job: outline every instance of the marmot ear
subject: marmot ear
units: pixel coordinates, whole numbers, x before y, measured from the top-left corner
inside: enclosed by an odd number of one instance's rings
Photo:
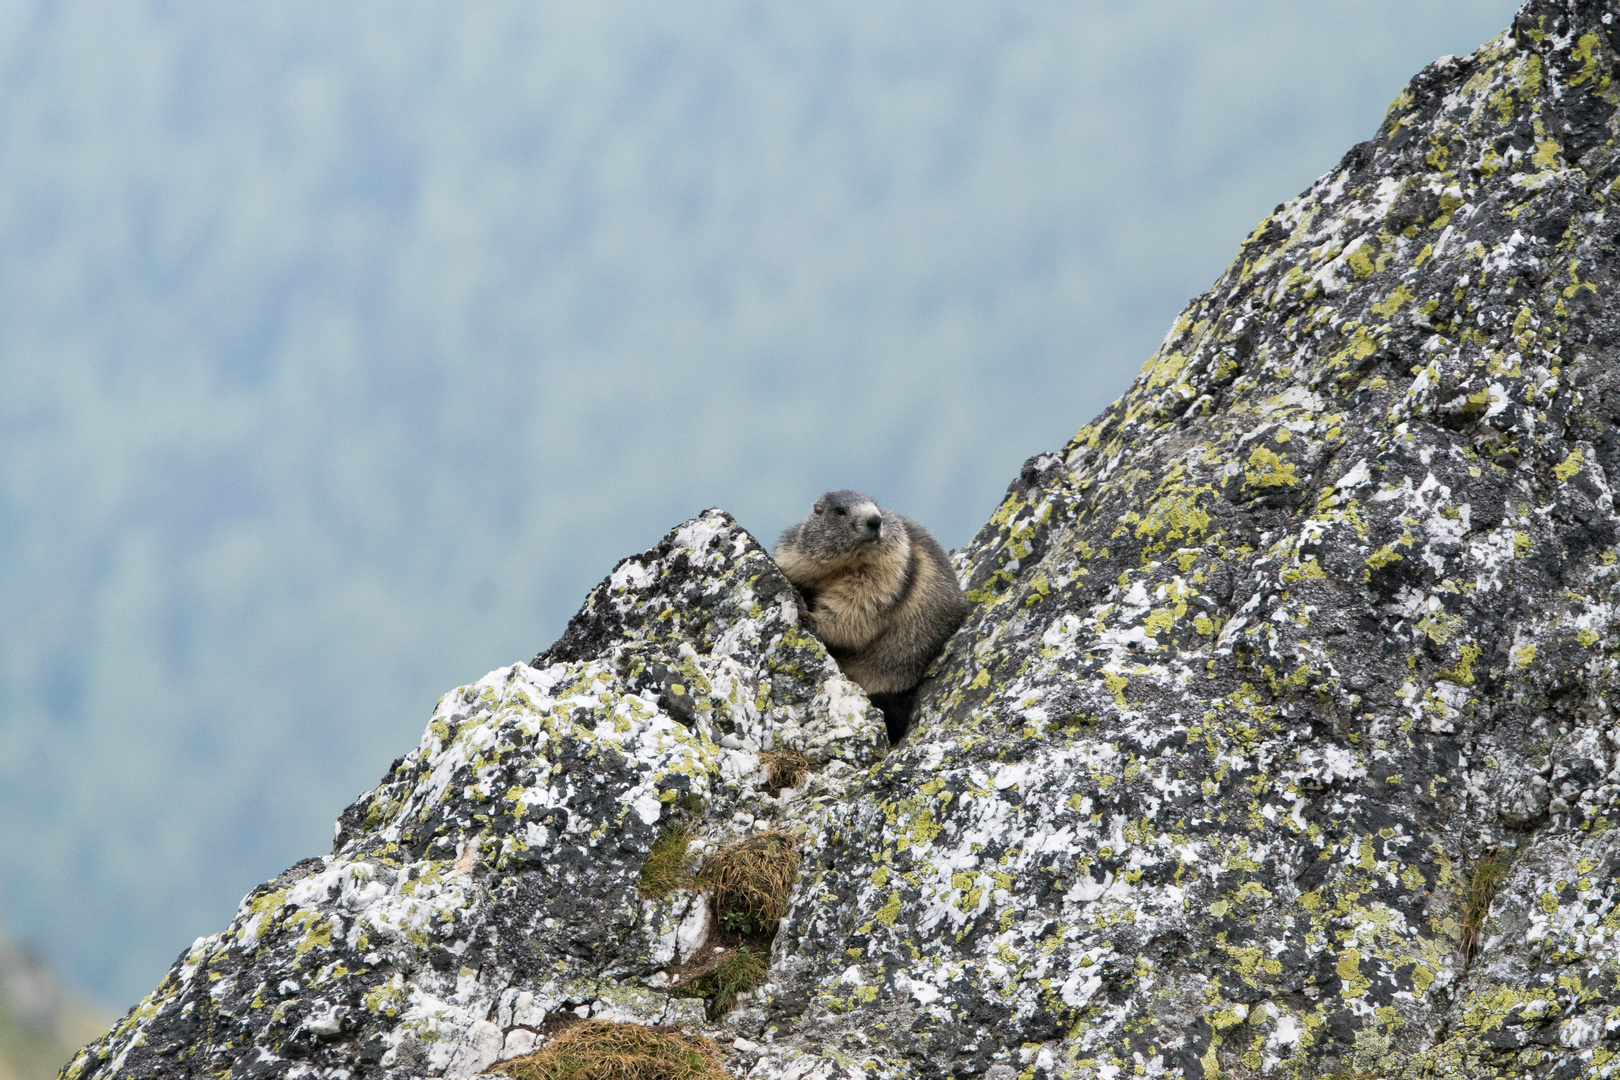
[[[818,515],[823,513],[825,508],[823,501],[819,500],[813,505],[813,512]]]

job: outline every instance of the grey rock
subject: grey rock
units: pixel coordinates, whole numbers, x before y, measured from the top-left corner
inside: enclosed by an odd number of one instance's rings
[[[885,756],[881,719],[798,625],[791,590],[752,538],[716,510],[678,528],[658,549],[619,565],[548,652],[444,697],[419,747],[341,818],[334,854],[302,863],[249,896],[226,932],[198,940],[155,993],[68,1067],[69,1079],[173,1071],[288,1076],[470,1075],[535,1045],[557,1013],[674,1023],[712,1035],[749,1077],[1067,1077],[1313,1075],[1587,1077],[1620,1073],[1620,814],[1613,711],[1620,530],[1611,493],[1620,459],[1618,7],[1593,0],[1530,0],[1507,32],[1472,56],[1434,62],[1398,97],[1377,136],[1257,228],[1223,278],[1189,306],[1128,392],[1060,451],[1033,457],[956,565],[975,608],[921,689],[913,733]],[[760,827],[793,829],[805,856],[766,982],[720,1020],[660,990],[694,897],[640,898],[636,875],[654,839],[672,825],[690,826],[699,852]],[[763,790],[760,751],[801,748],[814,766],[801,792],[775,799]],[[1507,863],[1495,894],[1470,893],[1472,866],[1491,856]],[[1461,947],[1471,907],[1483,916],[1478,952]]]

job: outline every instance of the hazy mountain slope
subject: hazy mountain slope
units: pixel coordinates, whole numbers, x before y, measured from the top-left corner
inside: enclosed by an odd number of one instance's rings
[[[78,1048],[105,1028],[108,1018],[71,995],[38,957],[21,951],[0,937],[0,1080],[48,1080],[56,1075]]]

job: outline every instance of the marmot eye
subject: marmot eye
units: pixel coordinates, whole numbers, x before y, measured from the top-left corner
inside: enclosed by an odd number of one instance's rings
[[[835,511],[838,516],[846,516],[847,510],[842,507],[838,507]]]

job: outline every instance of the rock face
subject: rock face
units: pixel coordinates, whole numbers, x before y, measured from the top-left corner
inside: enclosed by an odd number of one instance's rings
[[[674,1024],[719,1038],[735,1071],[756,1077],[1436,1076],[1590,1077],[1620,1074],[1620,743],[1609,695],[1620,680],[1620,534],[1610,485],[1620,464],[1620,145],[1620,6],[1590,0],[1530,0],[1509,31],[1471,57],[1433,63],[1398,97],[1377,136],[1258,227],[1221,281],[1189,307],[1127,394],[1059,452],[1032,458],[993,519],[957,561],[976,608],[923,689],[912,735],[886,756],[881,718],[798,625],[792,591],[756,543],[716,510],[612,572],[551,651],[444,697],[419,747],[341,818],[334,855],[303,862],[246,898],[229,930],[197,941],[153,995],[67,1067],[67,1077],[169,1074],[344,1076],[471,1075],[532,1046],[562,1014]],[[660,989],[710,930],[705,899],[690,889],[644,900],[637,877],[655,839],[687,827],[695,855],[769,827],[797,833],[803,859],[766,982],[721,1019]],[[769,794],[759,752],[801,749],[812,765],[802,788]]]

